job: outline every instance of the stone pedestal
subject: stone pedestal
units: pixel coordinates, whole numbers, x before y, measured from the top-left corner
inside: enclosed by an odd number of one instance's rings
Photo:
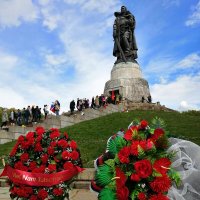
[[[146,100],[150,94],[148,82],[144,79],[142,77],[142,73],[139,64],[136,62],[124,62],[120,63],[114,64],[113,68],[111,72],[111,80],[110,80],[106,82],[104,90],[104,94],[109,96],[111,94],[112,90],[117,91],[119,91],[119,93],[122,97],[134,102],[141,102],[142,97],[143,95]]]

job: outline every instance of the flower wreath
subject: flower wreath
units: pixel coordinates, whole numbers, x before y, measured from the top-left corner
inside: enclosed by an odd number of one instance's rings
[[[127,131],[116,135],[108,140],[106,153],[99,157],[95,162],[97,169],[95,176],[95,180],[91,182],[91,188],[97,192],[99,192],[98,199],[103,200],[168,200],[170,199],[166,196],[174,180],[178,185],[180,182],[180,176],[171,166],[175,152],[168,152],[167,149],[169,145],[167,134],[164,127],[164,122],[158,118],[154,118],[150,129],[148,122],[144,120],[140,121],[137,120],[132,122]]]
[[[30,132],[25,136],[19,136],[19,137],[15,145],[7,159],[5,168],[1,176],[3,175],[7,175],[9,179],[10,189],[10,195],[11,199],[36,200],[53,199],[57,199],[61,200],[69,197],[70,184],[75,176],[81,171],[82,171],[81,164],[80,154],[75,141],[69,139],[67,133],[61,134],[57,128],[53,128],[45,132],[44,128],[40,127],[37,127],[35,132]]]

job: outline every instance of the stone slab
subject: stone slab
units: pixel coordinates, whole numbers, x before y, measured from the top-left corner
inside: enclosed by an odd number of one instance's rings
[[[70,196],[69,199],[72,200],[97,200],[97,195],[89,190],[87,189],[74,189],[70,192]],[[7,187],[1,187],[0,190],[0,200],[11,200],[11,199],[9,195],[9,188]]]

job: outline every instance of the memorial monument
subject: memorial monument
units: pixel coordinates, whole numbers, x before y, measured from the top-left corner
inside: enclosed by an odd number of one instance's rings
[[[124,98],[129,100],[133,102],[141,102],[143,96],[146,100],[150,94],[148,82],[142,77],[142,72],[140,66],[136,60],[138,56],[137,55],[137,50],[138,50],[134,32],[136,23],[135,18],[131,12],[129,12],[125,6],[121,6],[121,12],[115,12],[114,14],[116,18],[115,19],[113,27],[113,34],[114,42],[113,55],[117,58],[111,71],[111,79],[105,83],[104,94],[110,96],[113,90],[115,94],[119,94]]]

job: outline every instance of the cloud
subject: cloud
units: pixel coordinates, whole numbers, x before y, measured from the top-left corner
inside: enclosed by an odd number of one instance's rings
[[[158,55],[151,59],[147,65],[143,67],[143,73],[144,71],[145,78],[153,80],[158,82],[159,80],[162,81],[166,82],[172,73],[176,71],[176,67],[177,61],[173,56],[168,55]]]
[[[26,105],[26,101],[21,94],[18,93],[18,91],[14,90],[10,87],[9,86],[5,87],[6,86],[2,87],[4,88],[0,87],[0,93],[4,95],[1,95],[0,101],[0,105],[7,108],[19,108]]]
[[[147,63],[147,65],[143,67],[143,71],[146,79],[152,79],[160,83],[165,83],[172,80],[176,79],[177,75],[181,73],[190,73],[194,72],[191,70],[198,71],[199,71],[200,61],[200,56],[198,52],[194,52],[181,59],[179,57],[179,59],[173,55],[168,55],[163,56],[162,54],[156,56]]]
[[[43,26],[47,27],[50,31],[52,31],[59,27],[59,22],[62,21],[62,12],[58,11],[53,1],[42,1],[42,4],[41,13],[43,17]]]
[[[22,22],[23,21],[32,22],[36,20],[38,17],[39,12],[38,11],[37,7],[33,4],[31,0],[1,0],[0,3],[0,27],[6,28],[4,27],[19,26]]]
[[[161,104],[165,105],[170,108],[176,109],[180,109],[180,105],[184,105],[188,107],[189,108],[200,109],[200,101],[199,103],[200,95],[199,91],[200,85],[200,73],[195,76],[188,76],[186,75],[178,77],[177,79],[169,83],[163,84],[154,84],[150,86],[151,92],[152,97],[154,102],[161,102]],[[183,102],[188,102],[184,104]]]
[[[1,50],[0,52],[0,62],[1,70],[2,72],[10,70],[12,70],[15,66],[19,60],[18,57],[14,56],[15,55],[10,55],[2,52]]]
[[[199,110],[199,108],[194,105],[189,105],[187,101],[182,101],[181,100],[180,105],[178,109],[180,111],[196,110]]]
[[[199,69],[200,63],[200,55],[197,53],[193,53],[187,56],[182,60],[178,63],[178,66],[182,68],[187,68],[198,67]]]
[[[194,8],[193,7],[193,12],[189,17],[185,23],[186,26],[192,26],[196,25],[200,23],[200,0]]]
[[[81,6],[81,10],[85,12],[85,11],[102,13],[106,14],[104,13],[110,14],[111,12],[112,11],[118,9],[119,11],[121,3],[119,0],[106,0],[108,1],[102,0],[95,1],[93,0],[64,0],[65,3],[72,5],[77,5]],[[85,14],[87,14],[86,12]]]

